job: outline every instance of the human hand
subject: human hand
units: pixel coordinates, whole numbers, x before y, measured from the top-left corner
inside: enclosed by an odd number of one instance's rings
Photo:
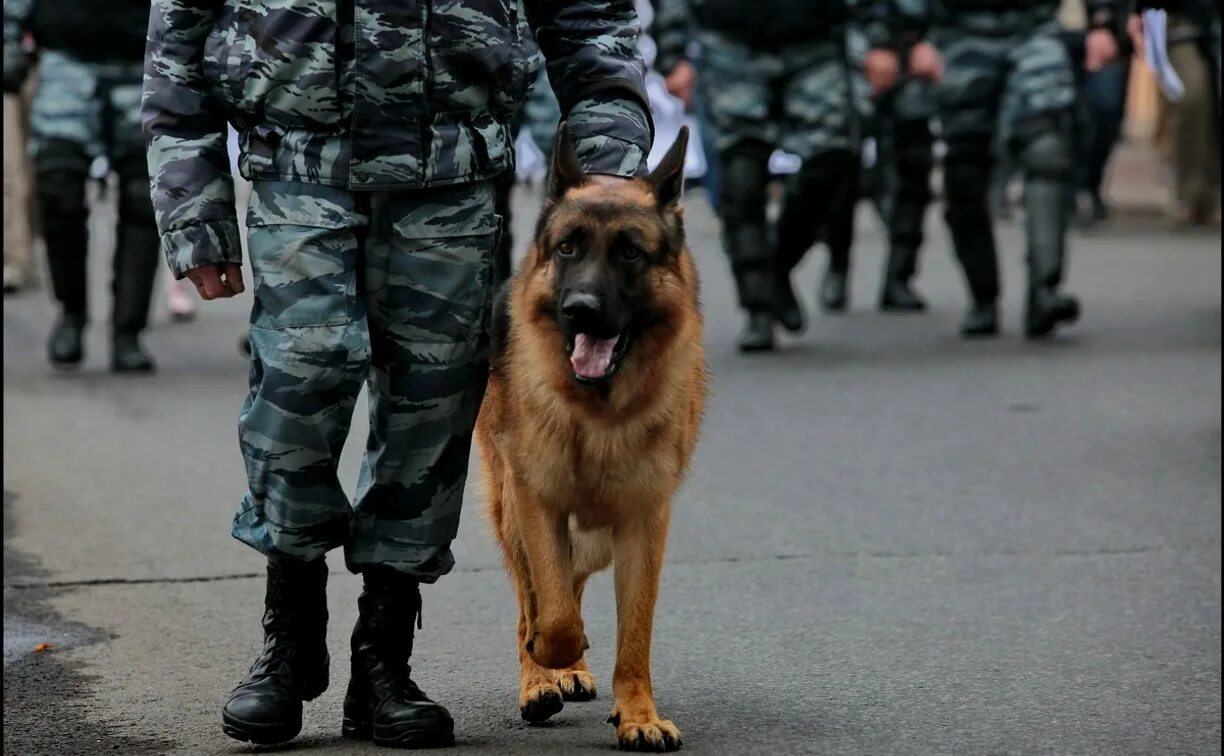
[[[688,61],[680,61],[667,76],[665,80],[667,91],[673,96],[679,99],[684,103],[686,110],[692,110],[697,74],[695,67]]]
[[[1088,32],[1085,39],[1085,58],[1084,69],[1089,72],[1098,72],[1118,58],[1118,45],[1113,33],[1106,29],[1097,28]]]
[[[895,51],[888,49],[877,48],[868,51],[864,59],[864,73],[873,94],[878,94],[887,90],[894,86],[897,80],[899,70],[898,57]]]
[[[909,74],[916,78],[937,81],[942,77],[943,69],[942,57],[935,47],[928,42],[919,42],[912,47],[909,54],[908,64]]]
[[[1127,33],[1132,43],[1135,57],[1143,58],[1145,50],[1144,43],[1144,32],[1142,19],[1140,15],[1136,14],[1131,14],[1128,18],[1126,26]]]
[[[243,292],[245,288],[241,271],[241,265],[236,263],[206,265],[194,268],[186,272],[186,276],[195,286],[197,291],[204,300],[211,300],[221,298],[228,298]]]

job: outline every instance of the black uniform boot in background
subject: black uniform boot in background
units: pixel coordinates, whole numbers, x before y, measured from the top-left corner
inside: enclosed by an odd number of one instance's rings
[[[61,308],[61,315],[48,340],[48,358],[56,368],[76,367],[83,359],[83,331],[87,321],[87,291],[86,268],[88,212],[85,201],[85,187],[88,174],[89,160],[82,146],[66,140],[52,139],[41,146],[34,158],[36,195],[41,229],[46,249],[49,275],[54,295]]]
[[[269,561],[267,567],[267,585],[263,623],[265,635],[264,648],[245,678],[232,692],[223,709],[223,730],[230,738],[262,745],[285,742],[296,736],[302,728],[302,702],[315,699],[327,688],[330,658],[326,647],[327,604],[326,599],[327,567],[322,559],[308,563],[289,560]]]
[[[1065,201],[1071,173],[1071,155],[1069,141],[1059,123],[1048,120],[1034,120],[1029,128],[1034,133],[1025,140],[1021,155],[1026,171],[1024,198],[1029,288],[1026,304],[1024,327],[1026,338],[1037,339],[1051,335],[1058,326],[1072,323],[1079,318],[1080,306],[1076,298],[1056,292],[1062,280],[1065,254],[1065,241],[1068,216]]]
[[[119,214],[112,282],[113,301],[111,369],[116,372],[152,372],[155,368],[154,362],[141,348],[139,336],[147,327],[154,286],[161,262],[159,237],[155,226],[143,153],[115,158],[115,167],[119,177]]]
[[[990,184],[991,160],[989,136],[949,141],[947,154],[944,161],[946,200],[945,219],[951,233],[956,256],[960,264],[970,291],[972,305],[961,325],[960,334],[968,338],[994,336],[999,332],[997,304],[1000,289],[997,255],[987,197]]]
[[[349,738],[372,739],[376,745],[403,748],[443,747],[454,745],[453,720],[445,707],[430,700],[411,678],[409,662],[413,650],[414,628],[420,613],[421,601],[417,580],[387,568],[371,568],[364,572],[364,588],[358,599],[359,616],[352,635],[351,677],[344,703],[342,735]]]
[[[774,347],[774,312],[779,296],[779,273],[773,244],[769,243],[766,221],[766,211],[769,149],[762,145],[750,141],[727,150],[722,156],[722,179],[720,183],[720,211],[723,223],[723,240],[735,280],[739,305],[746,313],[746,327],[739,337],[738,346],[741,352],[766,351]]]

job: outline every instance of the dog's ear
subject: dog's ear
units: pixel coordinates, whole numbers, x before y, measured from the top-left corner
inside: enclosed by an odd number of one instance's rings
[[[563,122],[559,125],[552,153],[548,184],[548,197],[552,200],[558,200],[570,189],[583,184],[586,180],[586,176],[574,150],[568,131],[567,123]]]
[[[689,133],[687,125],[681,127],[676,139],[657,167],[646,177],[646,181],[650,184],[658,205],[664,208],[673,207],[678,204],[682,194],[684,178],[684,165]]]

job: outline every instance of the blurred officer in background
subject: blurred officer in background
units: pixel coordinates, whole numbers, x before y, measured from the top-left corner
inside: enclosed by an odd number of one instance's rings
[[[697,39],[701,53],[700,81],[697,90],[718,156],[719,212],[723,225],[722,234],[746,322],[737,343],[743,352],[769,351],[775,345],[774,323],[796,332],[804,328],[803,311],[790,282],[790,271],[797,265],[852,186],[859,158],[859,127],[848,61],[847,26],[855,10],[840,0],[809,2],[798,0],[660,0],[657,10],[658,67],[680,99],[690,99],[695,81],[687,55],[688,40]],[[778,147],[803,161],[798,172],[788,180],[777,227],[769,229],[766,219],[769,156]],[[894,54],[891,68],[866,71],[873,88],[890,87],[897,72]]]
[[[930,181],[933,165],[933,140],[931,120],[935,112],[933,81],[941,75],[941,60],[931,44],[920,39],[925,24],[918,8],[900,0],[870,0],[878,18],[891,19],[894,40],[905,66],[897,86],[876,96],[874,118],[876,142],[876,206],[887,229],[889,249],[879,299],[879,309],[888,312],[921,312],[927,304],[911,287],[911,281],[917,271],[918,252],[922,244],[925,212],[931,199]],[[883,45],[884,38],[870,41]],[[887,6],[897,1],[895,11]]]
[[[1074,297],[1060,293],[1065,258],[1066,206],[1072,179],[1073,155],[1070,131],[1075,96],[1074,77],[1066,49],[1059,35],[1057,0],[897,0],[906,3],[928,3],[929,37],[943,57],[943,75],[936,89],[939,117],[947,151],[943,166],[947,218],[957,256],[968,280],[972,303],[960,331],[966,338],[998,334],[999,273],[988,198],[991,175],[993,136],[1000,127],[1007,134],[1007,148],[1024,172],[1024,203],[1027,244],[1028,284],[1024,329],[1027,338],[1042,338],[1079,317],[1080,305]],[[1089,29],[1085,39],[1085,66],[1095,71],[1117,58],[1121,13],[1117,0],[1087,0]]]
[[[103,155],[118,178],[118,219],[116,248],[114,253],[111,369],[117,372],[149,372],[155,363],[142,349],[138,338],[147,325],[151,295],[158,268],[158,237],[155,229],[140,121],[140,106],[145,42],[150,0],[4,0],[4,73],[6,91],[19,87],[29,71],[30,56],[20,43],[27,31],[34,41],[39,63],[38,81],[30,112],[30,143],[35,175],[35,194],[54,293],[62,312],[49,340],[49,358],[55,367],[76,367],[83,358],[83,332],[88,319],[86,265],[87,242],[85,189],[91,162]]]
[[[33,252],[35,237],[32,196],[32,174],[27,147],[27,128],[29,104],[32,94],[33,78],[27,77],[25,82],[10,73],[10,63],[5,59],[3,130],[4,154],[3,162],[4,184],[4,248],[3,289],[6,294],[18,292],[30,283],[34,273]],[[20,72],[28,53],[20,46],[6,47],[6,52],[18,57],[11,71]]]

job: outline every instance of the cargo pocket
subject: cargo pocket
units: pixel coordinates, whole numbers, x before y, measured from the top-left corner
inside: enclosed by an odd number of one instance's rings
[[[248,254],[251,265],[256,304],[252,316],[252,327],[277,330],[294,327],[314,327],[342,325],[354,322],[361,314],[357,287],[358,253],[357,239],[351,227],[354,211],[352,194],[331,188],[294,182],[255,182],[247,212]]]
[[[418,202],[394,222],[394,238],[384,254],[385,271],[383,313],[398,342],[411,344],[432,362],[454,362],[470,360],[487,325],[488,313],[492,298],[492,259],[500,234],[500,218],[494,212],[492,183],[483,182],[444,191],[432,190],[429,202]]]

